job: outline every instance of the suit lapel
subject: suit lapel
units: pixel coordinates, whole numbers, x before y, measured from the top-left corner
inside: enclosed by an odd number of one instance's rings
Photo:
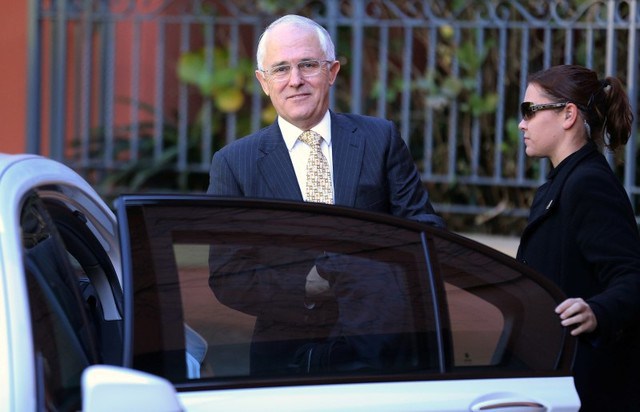
[[[345,117],[331,113],[331,121],[333,169],[333,173],[335,196],[335,203],[341,205],[354,207],[355,203],[358,183],[358,179],[361,170],[364,153],[364,138],[358,134],[357,125]]]
[[[268,128],[267,128],[259,143],[259,153],[257,161],[257,167],[271,192],[274,198],[278,199],[295,200],[301,201],[303,200],[291,161],[290,157],[279,128],[276,121]]]

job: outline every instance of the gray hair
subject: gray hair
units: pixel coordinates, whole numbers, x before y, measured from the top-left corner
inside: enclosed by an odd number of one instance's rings
[[[257,49],[256,57],[258,69],[263,71],[263,61],[266,51],[266,45],[268,36],[271,30],[275,27],[282,24],[290,24],[302,28],[307,28],[315,30],[321,47],[324,52],[324,58],[331,61],[335,60],[335,47],[329,34],[325,28],[313,20],[299,15],[286,15],[271,23],[264,31],[260,37]]]

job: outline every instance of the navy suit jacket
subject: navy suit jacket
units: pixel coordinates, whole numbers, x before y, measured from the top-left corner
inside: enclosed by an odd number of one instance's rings
[[[418,171],[407,147],[394,124],[387,120],[367,116],[331,113],[333,171],[335,204],[350,207],[387,213],[444,227],[444,221],[436,215],[421,181]],[[213,156],[210,172],[210,182],[208,193],[220,196],[262,198],[303,201],[292,163],[278,124],[274,124],[224,147]]]
[[[270,247],[244,248],[233,245],[218,244],[211,248],[209,285],[221,303],[257,317],[251,347],[251,374],[303,373],[321,370],[375,368],[397,360],[379,356],[384,353],[408,353],[403,349],[401,337],[392,336],[375,339],[359,335],[348,339],[343,334],[349,334],[365,323],[360,316],[354,316],[348,302],[351,291],[357,287],[375,289],[367,297],[387,293],[395,282],[384,289],[377,286],[388,279],[388,275],[372,275],[381,271],[364,264],[363,271],[371,277],[370,281],[351,284],[348,276],[332,276],[331,286],[334,297],[314,303],[313,307],[305,306],[305,278],[312,266],[316,266],[321,276],[328,276],[333,261],[339,267],[353,257],[336,256],[332,259],[318,261],[316,254],[301,252],[294,264],[282,264],[275,268],[263,263],[274,259],[281,251]],[[435,214],[409,151],[392,122],[376,118],[331,112],[334,197],[337,205],[387,213],[443,226],[442,219]],[[224,147],[215,154],[212,160],[208,193],[228,197],[243,197],[303,201],[291,159],[279,127],[276,123]],[[397,294],[391,294],[394,301],[401,302]],[[371,334],[381,334],[372,329]],[[359,276],[360,281],[368,276]]]

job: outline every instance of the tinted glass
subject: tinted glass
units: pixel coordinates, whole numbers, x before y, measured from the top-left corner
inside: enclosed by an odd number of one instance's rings
[[[260,208],[214,207],[172,207],[153,205],[129,207],[127,216],[133,254],[135,328],[134,366],[180,381],[186,378],[213,378],[293,376],[328,374],[355,375],[437,370],[439,365],[431,296],[427,280],[424,246],[420,232],[379,222],[361,220],[354,216],[320,215],[304,210],[268,210]],[[328,289],[316,295],[305,294],[309,273],[315,269],[320,275],[319,283],[326,283]]]
[[[452,356],[449,360],[450,370],[485,374],[495,371],[505,370],[515,375],[519,373],[530,375],[534,372],[548,372],[568,368],[569,359],[560,355],[569,351],[570,340],[553,309],[564,298],[559,290],[543,277],[519,265],[515,265],[513,260],[481,247],[476,249],[443,237],[429,237],[433,254],[434,270],[443,282],[445,295],[443,315],[449,316]]]
[[[424,225],[387,216],[336,207],[272,202],[215,200],[205,197],[156,199],[132,196],[121,200],[119,218],[128,220],[122,234],[126,265],[133,277],[134,340],[134,366],[178,382],[204,380],[213,385],[243,385],[261,378],[276,382],[302,383],[306,377],[351,380],[435,379],[567,375],[574,342],[560,326],[553,309],[564,297],[554,285],[511,258],[462,237]]]

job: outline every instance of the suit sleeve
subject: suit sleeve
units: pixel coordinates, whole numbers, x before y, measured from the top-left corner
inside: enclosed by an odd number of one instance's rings
[[[233,170],[227,159],[226,151],[223,148],[215,153],[212,159],[209,175],[209,185],[206,193],[220,196],[239,197],[244,195],[238,183]]]
[[[434,209],[430,202],[428,194],[424,187],[415,163],[405,143],[401,138],[397,128],[392,124],[391,129],[391,138],[386,163],[391,209],[391,214],[427,223],[440,227],[445,227],[444,220],[436,214]]]

